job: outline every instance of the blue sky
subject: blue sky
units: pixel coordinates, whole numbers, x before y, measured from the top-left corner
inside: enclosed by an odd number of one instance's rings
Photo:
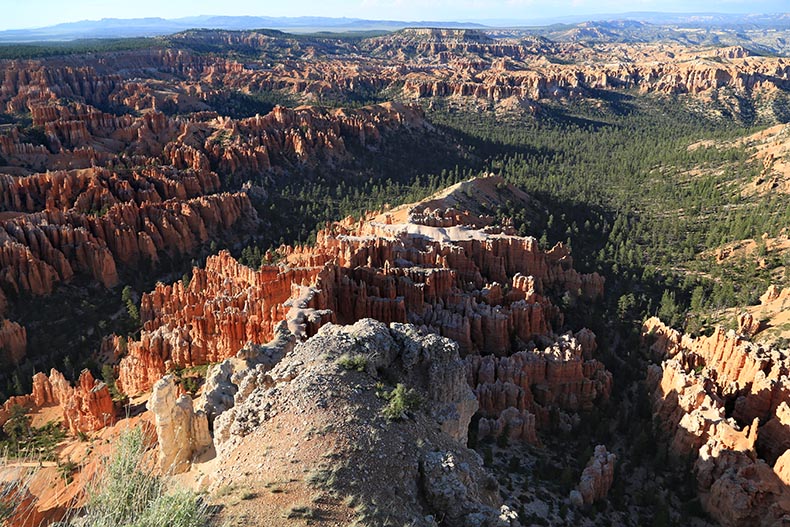
[[[169,18],[206,14],[219,15],[296,16],[301,15],[365,18],[373,19],[461,21],[493,19],[532,19],[573,14],[614,13],[632,11],[761,13],[785,12],[790,10],[789,0],[515,0],[222,0],[119,0],[111,1],[89,0],[0,0],[0,29],[41,27],[58,23],[110,17],[127,18],[154,16]]]

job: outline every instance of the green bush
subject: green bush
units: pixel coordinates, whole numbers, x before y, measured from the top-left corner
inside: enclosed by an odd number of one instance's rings
[[[388,400],[388,404],[382,410],[382,415],[389,420],[397,420],[405,418],[407,412],[412,411],[418,408],[420,404],[420,398],[414,389],[407,389],[404,384],[398,383],[394,389],[388,393],[383,393],[382,397]]]
[[[336,361],[340,366],[348,370],[355,370],[360,372],[364,372],[367,366],[368,360],[364,355],[353,355],[344,354]]]

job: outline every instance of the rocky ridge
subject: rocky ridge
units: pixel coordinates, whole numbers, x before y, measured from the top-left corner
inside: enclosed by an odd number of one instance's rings
[[[255,367],[240,374],[240,390],[235,397],[235,405],[217,418],[214,426],[219,458],[212,485],[217,487],[232,479],[256,489],[266,477],[280,477],[290,471],[294,459],[318,469],[305,483],[313,492],[322,490],[334,496],[317,505],[316,513],[327,519],[350,521],[358,514],[338,498],[355,495],[367,521],[380,521],[386,517],[395,522],[434,526],[441,517],[457,526],[510,525],[508,509],[499,502],[496,481],[486,473],[479,456],[463,446],[469,421],[477,406],[474,396],[467,384],[457,345],[448,339],[422,333],[414,326],[396,323],[388,325],[365,318],[350,326],[326,325],[304,343],[299,343],[275,367],[265,372]],[[400,415],[385,412],[392,403],[392,392],[401,388],[408,390],[409,402]],[[277,455],[268,456],[260,466],[248,465],[257,444],[268,444]],[[299,449],[282,457],[288,450],[282,441],[299,443]],[[346,360],[351,356],[362,366],[350,368]],[[302,494],[296,482],[288,494]],[[386,510],[376,508],[375,503],[386,503]],[[249,506],[267,507],[265,500]]]

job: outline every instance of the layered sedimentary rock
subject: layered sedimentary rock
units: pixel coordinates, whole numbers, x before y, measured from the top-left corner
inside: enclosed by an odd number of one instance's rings
[[[788,488],[786,483],[774,469],[762,459],[756,459],[747,453],[731,450],[718,443],[709,441],[701,448],[699,456],[694,466],[703,505],[712,517],[725,527],[746,526],[769,526],[782,525],[787,522],[788,512],[787,498]]]
[[[350,323],[369,316],[384,322],[409,322],[455,340],[467,358],[468,380],[480,399],[485,434],[498,434],[506,427],[499,416],[507,409],[508,432],[536,442],[535,426],[550,427],[549,409],[558,408],[571,413],[590,409],[595,402],[609,397],[612,376],[594,359],[595,337],[588,329],[573,336],[556,337],[552,329],[563,325],[563,316],[546,295],[565,292],[593,299],[602,293],[603,279],[597,275],[581,275],[574,271],[569,253],[560,245],[547,252],[539,249],[534,238],[520,238],[489,227],[485,232],[461,225],[432,227],[424,203],[413,206],[404,223],[397,223],[398,213],[371,217],[368,221],[338,223],[319,233],[315,248],[280,248],[285,265],[265,266],[256,271],[242,266],[225,253],[209,258],[204,269],[196,269],[189,284],[160,285],[141,300],[144,330],[139,341],[128,343],[128,355],[120,364],[119,387],[129,395],[147,390],[170,368],[192,366],[231,358],[248,343],[259,345],[273,339],[276,323],[284,318],[293,334],[301,338],[314,334],[325,322]],[[502,284],[512,284],[506,295],[501,292]],[[476,185],[491,185],[492,180],[477,180]],[[465,218],[454,213],[444,218]]]
[[[642,43],[591,45],[579,42],[561,43],[524,35],[504,37],[471,30],[406,29],[396,34],[353,42],[314,41],[309,44],[286,35],[276,36],[251,31],[240,33],[221,31],[189,32],[169,37],[170,49],[154,49],[100,54],[86,61],[84,57],[2,62],[5,74],[0,81],[0,103],[9,114],[30,112],[35,126],[43,128],[43,137],[14,138],[12,134],[0,138],[0,155],[36,166],[44,158],[57,158],[59,164],[48,168],[87,167],[110,160],[108,142],[138,143],[131,151],[149,156],[176,138],[211,157],[213,165],[233,170],[264,169],[285,145],[299,161],[324,151],[331,158],[343,154],[342,139],[314,122],[313,132],[302,134],[296,128],[272,134],[256,134],[260,119],[217,126],[194,135],[191,123],[202,129],[214,110],[233,102],[230,90],[249,92],[282,91],[306,102],[326,97],[377,93],[389,90],[407,98],[438,97],[470,97],[492,101],[513,100],[526,101],[595,95],[596,90],[637,89],[646,93],[689,94],[706,100],[721,97],[720,92],[730,91],[743,96],[789,89],[790,67],[782,58],[750,55],[743,47],[690,49],[680,45]],[[191,46],[245,49],[255,52],[243,62],[217,54],[196,54]],[[339,117],[349,123],[363,144],[377,133],[372,120],[361,126]],[[249,126],[255,140],[245,144],[232,134]],[[212,133],[224,128],[230,133],[212,137]],[[74,155],[60,156],[64,148]],[[171,118],[172,113],[190,117]]]
[[[276,325],[291,313],[294,321],[315,315],[319,318],[314,322],[315,330],[321,322],[333,319],[330,315],[310,309],[310,299],[305,300],[305,305],[286,305],[294,292],[299,290],[299,285],[313,283],[320,269],[286,269],[271,265],[255,271],[239,263],[225,251],[209,259],[203,269],[195,269],[188,286],[180,282],[170,285],[158,284],[155,290],[143,296],[141,304],[141,317],[144,328],[140,340],[127,343],[127,356],[121,362],[118,385],[128,395],[146,391],[171,367],[185,367],[216,362],[232,357],[248,343],[263,344],[273,339]]]
[[[207,416],[201,411],[194,412],[192,399],[186,394],[178,395],[178,389],[173,375],[166,375],[154,385],[153,392],[146,407],[154,414],[159,453],[158,458],[159,469],[164,473],[177,474],[188,470],[194,457],[212,445]]]
[[[790,360],[786,350],[765,349],[719,327],[711,336],[692,338],[670,329],[654,318],[647,321],[643,328],[644,338],[657,358],[666,357],[661,366],[653,365],[648,372],[647,385],[652,394],[654,411],[670,442],[672,455],[696,457],[695,470],[704,507],[724,526],[773,525],[790,512],[788,489],[780,480],[786,476],[786,454],[790,441],[790,421],[788,379]]]
[[[233,228],[247,229],[256,222],[257,216],[245,193],[224,193],[183,201],[171,200],[160,203],[145,202],[139,205],[133,202],[114,205],[105,215],[97,216],[51,210],[30,214],[0,223],[0,240],[3,244],[0,253],[0,286],[16,295],[23,293],[42,295],[51,293],[55,284],[72,278],[76,272],[90,276],[107,287],[118,284],[117,264],[136,265],[141,262],[157,263],[161,255],[179,256],[192,253],[201,244]]]
[[[560,409],[569,413],[591,409],[596,401],[607,399],[611,392],[612,376],[598,360],[584,360],[582,347],[574,336],[567,334],[550,347],[518,352],[508,357],[484,356],[471,355],[466,358],[469,385],[474,387],[482,415],[479,431],[481,437],[501,434],[506,425],[510,435],[519,435],[531,442],[537,442],[535,428],[545,428],[551,426],[550,409]]]
[[[190,102],[199,99],[200,89],[183,89],[173,76],[174,90],[184,96],[170,100],[172,108],[193,110],[189,116],[171,116],[157,109],[158,91],[139,79],[128,80],[111,71],[116,68],[145,77],[158,67],[186,77],[192,68],[231,72],[237,68],[178,52],[145,51],[139,54],[123,52],[93,66],[72,66],[44,61],[10,62],[0,90],[0,99],[11,113],[31,112],[34,129],[10,125],[0,135],[0,159],[9,171],[0,175],[0,312],[4,311],[5,299],[27,294],[48,295],[60,283],[82,274],[110,288],[117,284],[120,269],[156,263],[164,256],[175,258],[193,254],[208,240],[241,238],[257,226],[257,217],[245,194],[218,192],[240,188],[247,177],[265,181],[265,175],[320,165],[334,166],[349,159],[351,149],[375,148],[390,130],[426,127],[419,107],[392,103],[351,110],[304,107],[289,109],[278,106],[266,115],[237,119],[221,116],[202,103],[193,108]],[[125,113],[133,105],[140,113]]]
[[[269,114],[235,121],[231,119],[218,119],[215,124],[217,131],[205,141],[202,149],[212,166],[216,166],[218,171],[238,177],[255,174],[273,169],[281,170],[286,167],[325,164],[332,165],[348,159],[351,146],[366,147],[379,144],[384,133],[396,129],[422,128],[426,126],[421,109],[417,106],[392,103],[387,103],[356,110],[331,110],[314,107],[301,107],[293,110],[278,105]],[[233,139],[227,140],[229,134]]]
[[[95,380],[89,371],[85,370],[81,373],[76,386],[72,387],[59,372],[53,370],[49,377],[55,399],[63,409],[65,424],[73,434],[92,432],[115,423],[116,418],[114,405],[107,385],[101,381]]]
[[[73,209],[83,213],[97,213],[118,204],[132,201],[139,204],[146,201],[156,203],[175,198],[189,199],[219,191],[220,183],[217,174],[206,170],[177,170],[156,166],[118,171],[95,167],[87,169],[38,173],[26,177],[0,176],[0,204],[5,210],[30,213],[56,209],[66,211]]]
[[[779,289],[776,285],[770,285],[764,294],[760,296],[760,300],[761,304],[765,305],[774,302],[778,300],[781,301],[781,300],[790,299],[790,288]]]
[[[536,421],[536,415],[526,410],[519,410],[514,406],[505,404],[501,405],[506,408],[498,412],[498,416],[490,418],[485,417],[481,417],[478,423],[478,429],[477,433],[479,438],[497,437],[505,437],[510,440],[520,440],[535,445],[541,444],[537,434]]]

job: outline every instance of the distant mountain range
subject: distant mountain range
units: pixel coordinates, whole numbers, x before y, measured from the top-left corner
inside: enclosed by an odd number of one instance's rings
[[[308,17],[209,16],[208,16],[196,16],[174,19],[152,18],[121,19],[109,18],[66,23],[41,28],[0,31],[0,42],[20,42],[70,40],[89,38],[113,38],[159,36],[196,28],[221,29],[227,30],[274,29],[300,33],[321,31],[342,32],[381,30],[393,31],[409,27],[484,28],[482,24],[468,22],[371,20],[348,18]]]
[[[0,31],[0,42],[21,42],[62,41],[91,38],[117,38],[159,36],[197,28],[222,29],[226,30],[275,29],[296,33],[303,33],[327,31],[331,32],[394,31],[407,27],[482,28],[501,27],[543,27],[553,25],[570,25],[586,22],[621,20],[630,20],[648,23],[684,27],[759,28],[790,29],[790,13],[768,14],[677,13],[632,12],[612,14],[581,15],[536,19],[497,19],[461,22],[451,21],[406,21],[319,17],[198,16],[169,19],[155,17],[128,19],[109,18],[66,23],[39,28]]]
[[[495,19],[479,20],[480,23],[493,27],[526,27],[545,26],[557,24],[566,24],[571,25],[586,22],[625,20],[638,21],[658,25],[674,25],[684,27],[717,27],[721,28],[742,27],[756,27],[790,29],[790,13],[756,14],[704,13],[673,13],[651,12],[627,12],[625,13],[604,13],[589,15],[572,15],[557,17],[519,20]]]

